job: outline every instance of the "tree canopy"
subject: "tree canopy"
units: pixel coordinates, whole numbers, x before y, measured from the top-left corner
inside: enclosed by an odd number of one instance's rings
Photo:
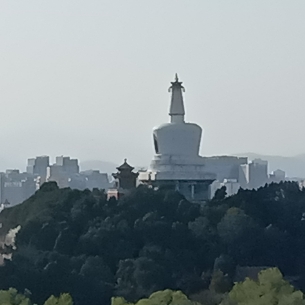
[[[135,303],[135,304],[127,302],[124,298],[120,297],[113,297],[111,301],[111,305],[166,305],[199,305],[199,303],[193,302],[186,297],[188,296],[184,295],[181,291],[174,291],[167,289],[167,290],[155,292],[156,293],[151,294],[148,298],[142,299]]]
[[[68,189],[60,189],[53,183],[47,183],[23,204],[3,210],[0,214],[1,234],[5,235],[10,229],[22,226],[16,237],[16,250],[9,246],[2,250],[6,253],[12,252],[12,260],[5,260],[4,265],[0,267],[0,289],[8,289],[13,286],[19,291],[29,290],[32,294],[31,299],[38,304],[42,304],[52,295],[59,295],[63,292],[70,293],[76,305],[89,304],[93,305],[110,304],[112,296],[124,297],[128,302],[135,303],[140,299],[149,297],[152,293],[166,289],[179,290],[187,296],[212,287],[219,293],[230,288],[234,278],[236,266],[254,266],[277,267],[286,275],[296,277],[298,287],[304,290],[305,284],[305,220],[305,191],[300,189],[296,183],[287,182],[266,186],[257,190],[241,190],[235,196],[225,197],[220,192],[217,197],[203,205],[188,202],[183,196],[176,192],[165,190],[156,191],[142,185],[128,195],[119,200],[108,200],[102,190],[84,191]]]
[[[259,273],[257,282],[248,278],[243,282],[235,284],[233,288],[230,292],[228,297],[229,301],[230,301],[238,305],[305,305],[304,294],[299,290],[295,290],[295,288],[283,279],[281,272],[276,268],[270,268]]]
[[[3,305],[36,305],[31,302],[31,301],[29,297],[28,297],[24,294],[18,293],[17,289],[11,288],[7,290],[0,290],[0,304]],[[73,305],[72,297],[68,294],[62,294],[58,297],[52,296],[45,301],[43,305]],[[28,291],[24,293],[28,294]]]

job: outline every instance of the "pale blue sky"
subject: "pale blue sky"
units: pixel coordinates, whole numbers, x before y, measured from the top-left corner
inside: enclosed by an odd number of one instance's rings
[[[126,156],[134,164],[147,165],[153,154],[151,130],[156,125],[168,121],[169,94],[167,90],[176,71],[186,87],[185,101],[186,119],[202,126],[205,131],[201,151],[204,155],[246,152],[250,151],[271,154],[291,155],[305,152],[303,137],[305,105],[305,1],[269,0],[235,1],[193,0],[116,0],[51,0],[47,1],[37,0],[0,0],[0,97],[1,101],[0,122],[0,169],[23,165],[28,157],[44,154],[54,156],[63,154],[77,157],[82,160],[97,159],[119,162]]]

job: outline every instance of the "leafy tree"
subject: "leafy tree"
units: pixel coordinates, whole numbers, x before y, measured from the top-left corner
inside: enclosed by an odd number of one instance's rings
[[[185,295],[180,291],[174,291],[167,289],[167,290],[155,292],[156,293],[151,294],[149,298],[140,300],[134,305],[188,305],[199,305],[199,303],[193,302],[188,299],[186,295]],[[129,303],[123,298],[119,297],[115,298],[112,298],[111,303],[111,305],[133,305],[135,304]]]
[[[229,278],[228,275],[224,275],[222,271],[218,270],[215,270],[213,274],[211,280],[209,288],[212,291],[218,293],[224,293],[229,291],[232,287],[232,283]]]
[[[260,272],[258,276],[258,281],[255,281],[248,278],[243,282],[235,284],[233,288],[229,294],[229,301],[231,301],[238,305],[304,305],[305,303],[304,296],[302,292],[293,288],[288,282],[284,280],[282,275],[280,271],[276,268],[271,268]]]
[[[0,293],[0,304],[3,305],[32,305],[32,304],[29,298],[25,295],[18,293],[16,289],[11,288],[7,290],[1,290]],[[44,302],[44,305],[73,305],[72,297],[68,294],[61,294],[58,298],[54,296],[49,297],[48,300]],[[25,290],[25,294],[32,294],[27,290]]]
[[[53,296],[52,296],[43,304],[46,305],[73,305],[73,302],[71,296],[68,294],[61,294],[58,298]]]
[[[198,238],[199,238],[203,240],[209,240],[210,236],[212,236],[214,235],[212,234],[217,232],[213,232],[213,228],[210,225],[210,223],[207,217],[202,217],[202,216],[197,218],[193,221],[188,223],[188,227],[197,239]]]
[[[220,201],[225,199],[227,195],[227,191],[226,186],[222,186],[222,187],[216,190],[215,195],[214,193],[213,201]]]
[[[225,254],[221,254],[220,256],[215,259],[214,264],[214,271],[223,271],[221,272],[225,275],[229,275],[231,277],[233,277],[235,271],[235,267],[236,267],[232,258],[229,256]]]
[[[32,304],[30,300],[30,299],[23,295],[18,293],[16,289],[10,288],[10,289],[6,291],[2,290],[0,292],[0,304],[3,305],[30,305]]]
[[[243,210],[233,207],[227,211],[225,215],[217,226],[219,236],[224,244],[226,245],[228,250],[228,254],[231,256],[242,265],[247,265],[255,262],[253,258],[258,257],[261,253],[260,242],[260,238],[262,234],[262,230],[254,221],[251,217],[245,214]]]
[[[4,264],[0,268],[0,289],[7,289],[14,286],[19,292],[28,289],[32,292],[31,300],[40,305],[51,295],[59,295],[63,290],[70,293],[76,305],[108,305],[112,295],[122,296],[128,300],[134,302],[141,298],[149,296],[152,292],[168,288],[181,291],[187,295],[206,290],[211,304],[218,305],[223,294],[215,291],[224,291],[221,278],[232,282],[236,265],[245,266],[277,266],[286,274],[297,276],[299,287],[305,289],[305,223],[304,219],[305,207],[305,190],[300,190],[296,183],[272,184],[256,190],[240,190],[236,195],[228,197],[220,196],[203,205],[189,202],[178,193],[170,190],[154,190],[144,186],[139,187],[119,200],[107,200],[104,191],[60,189],[53,183],[47,183],[30,198],[20,205],[3,210],[0,214],[0,233],[4,236],[11,228],[22,227],[16,236],[16,247],[5,247],[1,253],[12,255],[12,260],[4,260]]]
[[[190,299],[193,301],[197,302],[202,305],[218,305],[226,298],[226,294],[220,293],[210,290],[204,290],[192,295],[190,295]]]
[[[86,260],[84,264],[82,266],[80,270],[80,275],[81,275],[94,281],[103,281],[107,283],[112,283],[113,281],[113,275],[110,269],[101,257],[95,256],[96,257],[89,256]]]
[[[117,272],[117,294],[125,296],[129,299],[137,299],[141,297],[150,295],[154,291],[158,290],[163,289],[169,285],[169,279],[165,269],[152,260],[145,257],[141,257],[134,260],[130,259],[126,260],[120,262],[118,271]]]

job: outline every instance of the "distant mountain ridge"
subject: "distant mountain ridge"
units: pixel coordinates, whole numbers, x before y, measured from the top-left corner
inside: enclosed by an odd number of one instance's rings
[[[235,154],[238,156],[245,156],[249,158],[249,160],[258,159],[262,159],[268,161],[269,165],[269,171],[271,172],[275,170],[280,169],[285,171],[287,176],[293,178],[291,177],[305,178],[305,154],[300,154],[295,156],[289,157],[273,155],[268,155],[253,153],[245,153],[241,154]]]

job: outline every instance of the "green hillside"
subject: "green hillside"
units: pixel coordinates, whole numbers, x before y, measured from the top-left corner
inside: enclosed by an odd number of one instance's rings
[[[215,198],[203,206],[186,201],[179,193],[162,190],[157,191],[144,187],[137,188],[134,192],[118,201],[114,199],[107,201],[103,191],[96,190],[92,192],[58,188],[55,183],[48,183],[21,205],[5,210],[0,214],[3,236],[9,229],[20,225],[21,229],[17,235],[16,242],[17,250],[7,247],[3,252],[12,252],[13,257],[12,261],[6,260],[4,266],[0,267],[0,289],[15,288],[19,291],[30,290],[34,303],[43,304],[50,295],[71,294],[76,305],[89,304],[94,305],[109,304],[112,296],[124,297],[127,301],[135,303],[140,299],[147,297],[156,291],[167,289],[180,290],[188,296],[197,295],[211,287],[222,293],[230,290],[236,277],[236,266],[251,266],[278,267],[284,275],[294,279],[297,288],[304,289],[305,269],[304,255],[305,251],[305,192],[294,183],[272,184],[256,191],[242,190],[235,196],[225,198],[223,190],[218,192]]]

